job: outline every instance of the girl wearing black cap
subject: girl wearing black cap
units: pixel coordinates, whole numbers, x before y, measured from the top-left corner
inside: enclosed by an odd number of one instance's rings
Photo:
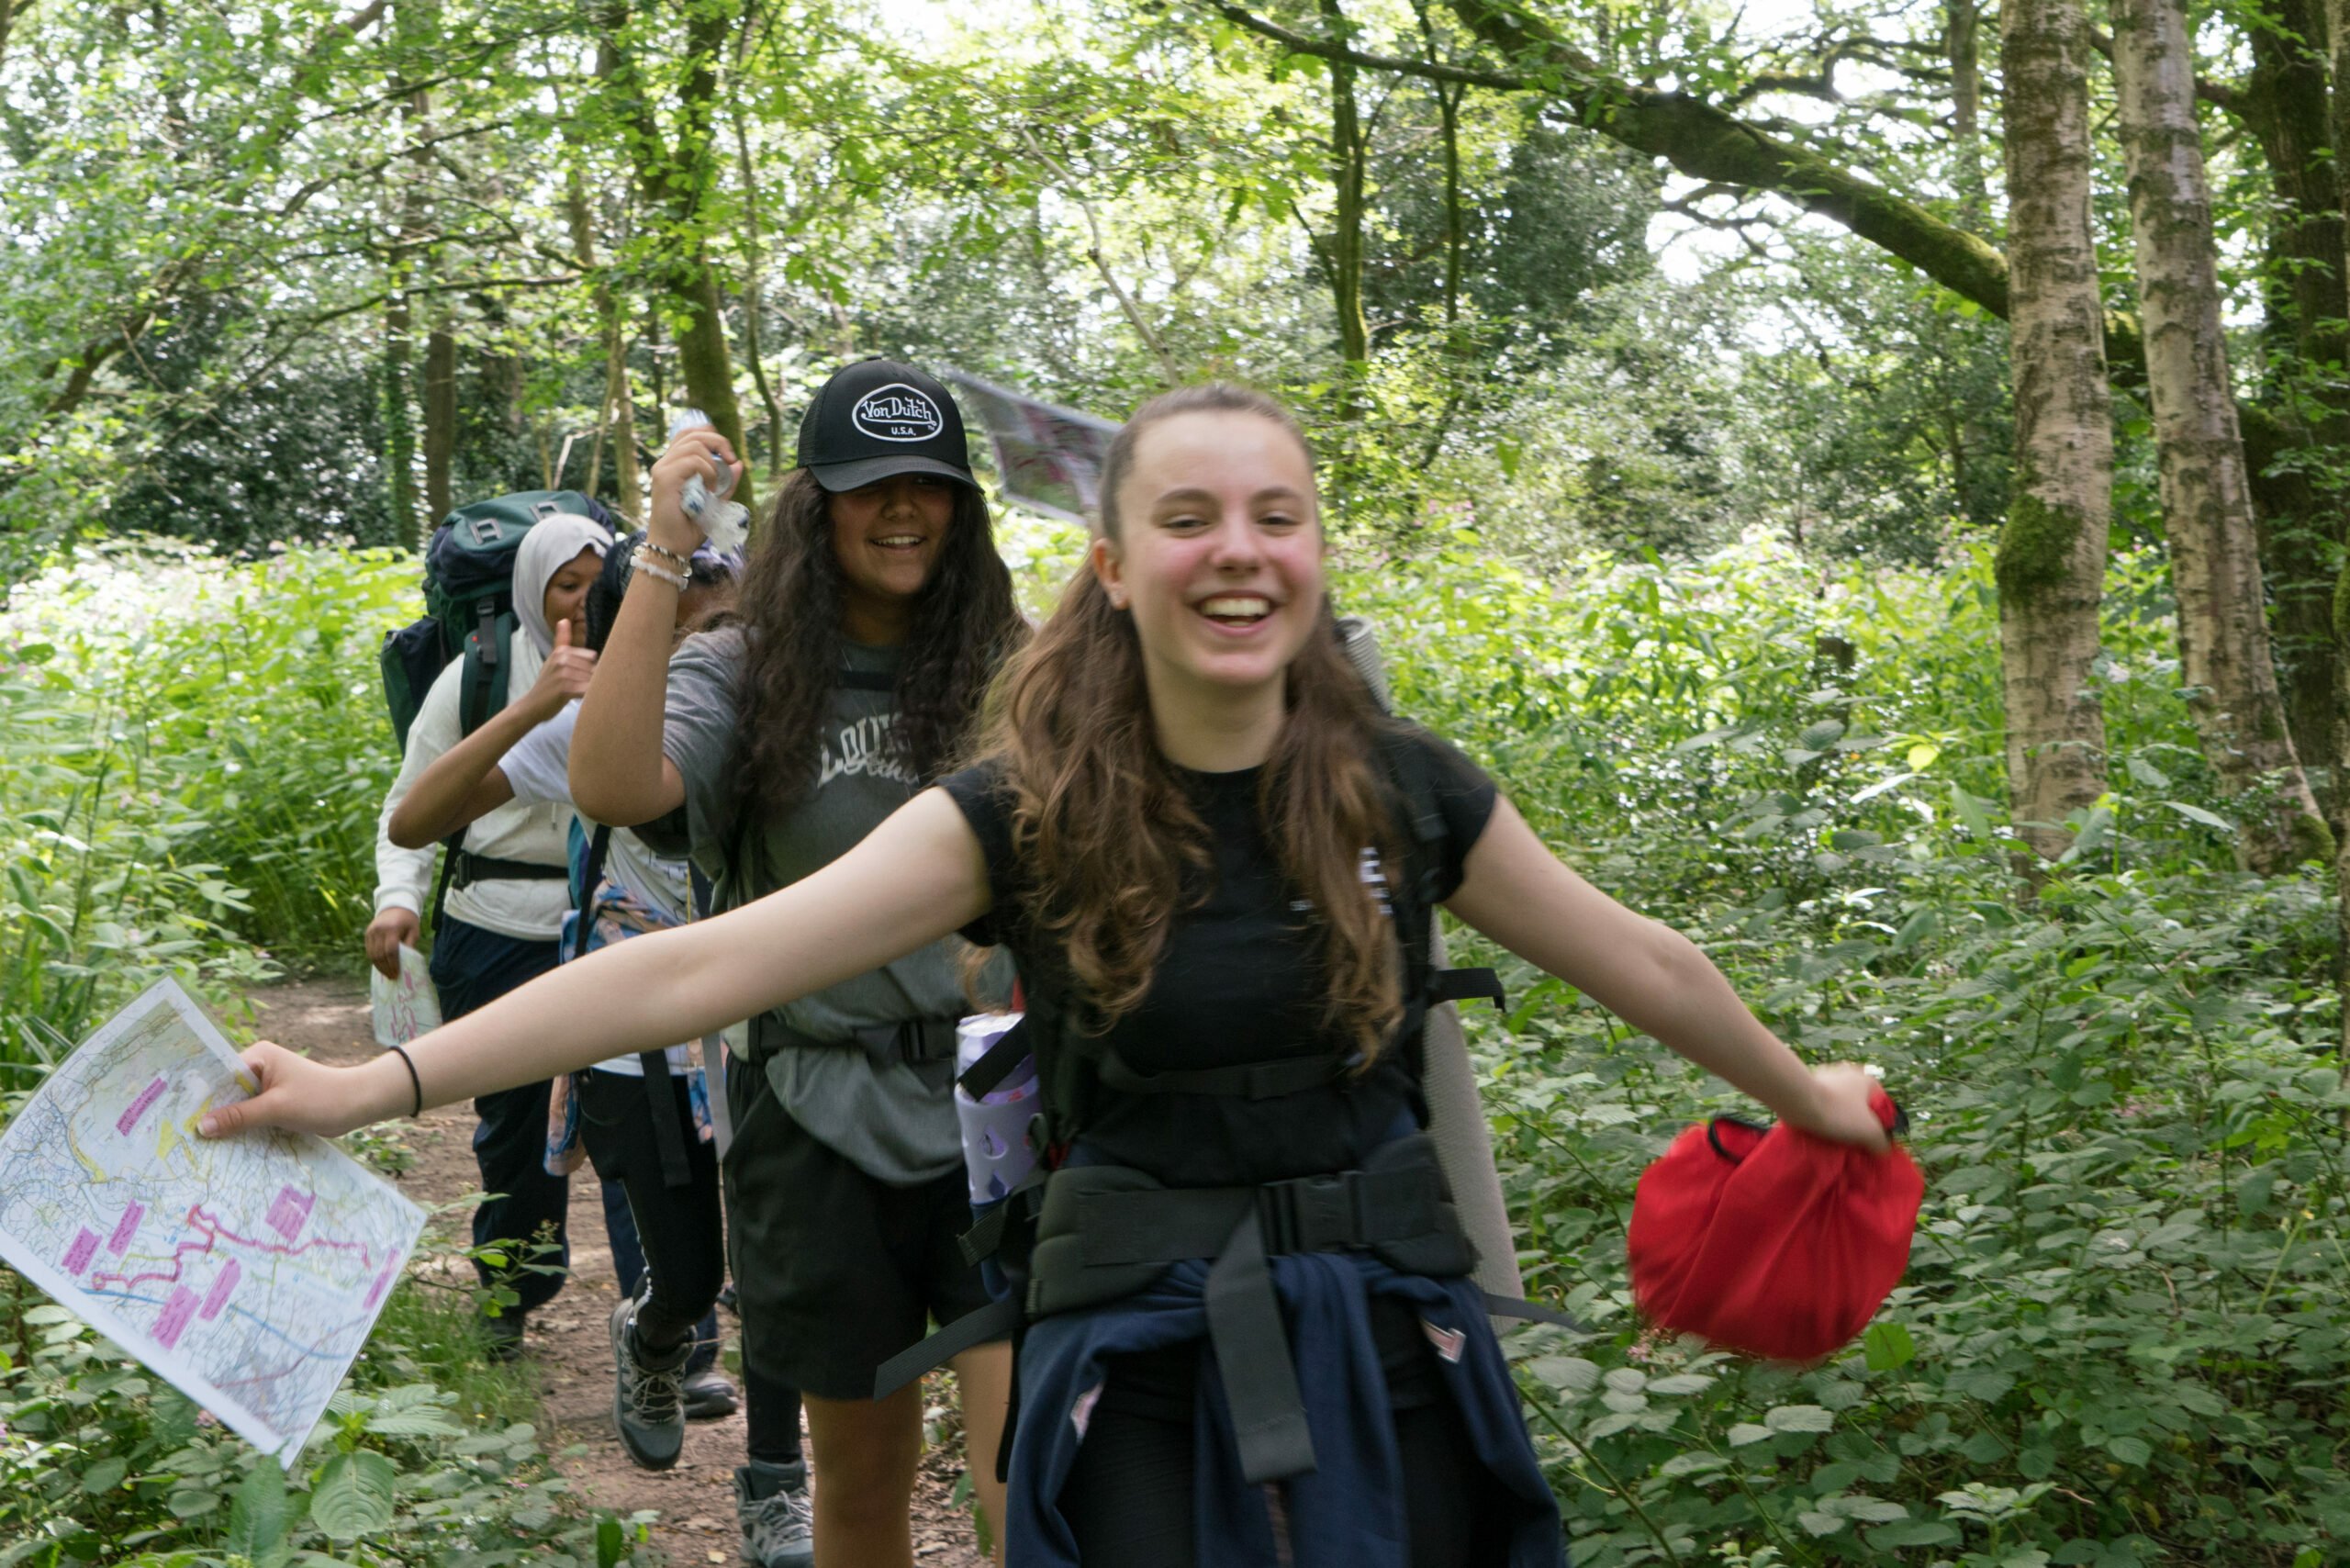
[[[1101,536],[1054,615],[1003,680],[980,761],[922,793],[843,859],[738,915],[632,945],[420,1042],[414,1060],[331,1070],[262,1046],[247,1055],[266,1090],[218,1119],[335,1131],[711,1019],[808,993],[953,929],[1007,943],[1021,964],[1054,1170],[1033,1248],[1006,1557],[1017,1568],[1170,1568],[1283,1562],[1296,1568],[1561,1568],[1561,1529],[1421,1126],[1417,1023],[1440,986],[1413,957],[1438,904],[1815,1134],[1875,1148],[1886,1142],[1859,1069],[1807,1069],[1751,1014],[1692,943],[1597,893],[1552,856],[1475,765],[1424,730],[1382,718],[1335,644],[1311,456],[1287,412],[1259,394],[1216,385],[1147,403],[1111,446]],[[532,1034],[532,1005],[591,1016],[590,1038],[557,1047]]]
[[[950,765],[1000,661],[1024,631],[967,456],[958,412],[944,386],[913,367],[876,360],[846,366],[822,387],[801,422],[799,467],[768,509],[741,584],[737,622],[689,640],[671,661],[666,636],[680,573],[701,537],[680,506],[688,477],[723,493],[735,454],[710,429],[683,431],[655,468],[647,540],[575,734],[570,775],[580,811],[685,849],[717,880],[716,909],[734,908],[797,880],[842,855]],[[803,1391],[813,1447],[816,1537],[827,1560],[867,1565],[910,1562],[909,1502],[922,1437],[918,1398],[872,1399],[876,1366],[923,1333],[985,1303],[979,1274],[957,1246],[970,1220],[951,1092],[955,1020],[967,1011],[960,942],[947,937],[752,1021],[726,1092],[735,1136],[723,1168],[747,1363]],[[1009,1387],[1007,1346],[977,1348],[959,1362],[982,1497],[995,1494],[992,1448]],[[743,1502],[754,1509],[767,1456],[754,1450]],[[988,980],[1010,991],[1002,963]]]

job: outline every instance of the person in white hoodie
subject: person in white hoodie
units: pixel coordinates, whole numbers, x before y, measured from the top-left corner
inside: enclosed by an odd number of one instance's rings
[[[568,805],[514,803],[488,812],[466,827],[449,873],[446,901],[436,915],[431,969],[444,1019],[458,1018],[555,967],[563,920],[570,906],[567,876]],[[524,1316],[554,1296],[568,1265],[567,1182],[543,1167],[550,1084],[544,1081],[478,1097],[474,1148],[486,1197],[473,1217],[475,1245],[501,1250],[506,1267],[476,1260],[484,1287],[506,1286],[519,1298],[514,1305],[486,1316],[485,1327],[502,1359],[520,1353]],[[518,633],[511,640],[509,692],[518,699],[547,678],[568,698],[583,692],[595,658],[584,646],[556,648],[554,627],[566,619],[578,628],[587,597],[612,540],[604,526],[575,514],[555,514],[536,524],[517,551],[512,589]],[[436,678],[411,727],[401,769],[386,799],[377,831],[375,914],[364,935],[368,958],[386,977],[397,976],[398,947],[417,945],[435,871],[433,849],[403,850],[388,835],[390,818],[424,768],[461,739],[462,659]]]

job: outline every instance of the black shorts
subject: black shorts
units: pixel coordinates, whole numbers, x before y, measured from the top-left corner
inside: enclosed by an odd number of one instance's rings
[[[967,1180],[960,1168],[923,1185],[901,1189],[877,1180],[807,1132],[779,1103],[763,1072],[744,1064],[725,1075],[734,1136],[723,1166],[729,1252],[740,1301],[744,1354],[761,1372],[819,1398],[870,1400],[878,1366],[928,1333],[989,1303],[978,1268],[963,1259],[958,1238],[971,1225]]]

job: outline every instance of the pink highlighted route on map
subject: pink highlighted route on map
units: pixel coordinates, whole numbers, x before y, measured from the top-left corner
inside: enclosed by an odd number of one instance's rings
[[[166,1085],[164,1079],[159,1075],[138,1095],[116,1123],[118,1134],[129,1135],[141,1116],[165,1091]]]
[[[281,1188],[266,1217],[266,1223],[288,1242],[295,1240],[314,1206],[315,1196],[301,1193],[289,1185]]]
[[[99,1238],[85,1226],[80,1227],[63,1260],[63,1265],[68,1275],[77,1276],[89,1266],[99,1246]]]
[[[166,1349],[173,1349],[197,1306],[197,1298],[194,1292],[185,1287],[180,1287],[173,1292],[162,1310],[156,1325],[155,1338]]]
[[[217,1319],[241,1278],[241,1265],[232,1258],[215,1281],[205,1296],[199,1316],[206,1322]]]
[[[114,1230],[107,1243],[108,1251],[119,1256],[126,1250],[136,1232],[144,1213],[143,1204],[134,1202],[128,1206]]]
[[[364,1310],[372,1311],[382,1299],[395,1278],[397,1271],[397,1264],[387,1264],[375,1277],[364,1304]]]

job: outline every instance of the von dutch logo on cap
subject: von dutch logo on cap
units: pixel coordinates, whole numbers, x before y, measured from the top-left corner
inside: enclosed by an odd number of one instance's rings
[[[867,395],[852,409],[851,422],[865,434],[884,441],[913,442],[928,441],[939,435],[944,428],[944,419],[934,401],[923,392],[904,383],[891,383]]]

